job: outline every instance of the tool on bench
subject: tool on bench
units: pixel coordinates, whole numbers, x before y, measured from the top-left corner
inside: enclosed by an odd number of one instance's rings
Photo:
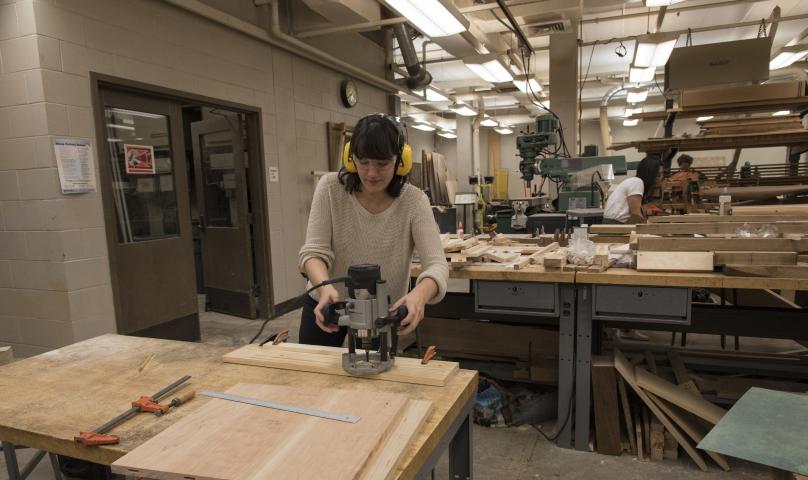
[[[385,371],[393,366],[395,354],[394,330],[408,314],[407,306],[401,306],[393,313],[388,312],[390,299],[386,291],[386,282],[382,279],[379,265],[365,264],[350,266],[345,283],[348,288],[348,299],[329,305],[325,323],[348,327],[348,353],[342,354],[342,368],[353,375],[374,375]],[[357,353],[357,349],[365,350],[364,354]]]
[[[237,395],[212,391],[201,391],[200,395],[208,397],[215,398],[268,408],[317,417],[339,421],[349,423],[357,423],[361,417],[330,412],[322,410],[300,407],[293,405],[276,402]]]
[[[140,412],[148,412],[161,415],[169,410],[172,406],[176,406],[186,402],[193,397],[193,390],[189,398],[188,392],[174,399],[170,405],[159,405],[159,400],[164,397],[189,380],[191,376],[184,376],[151,396],[143,396],[132,402],[132,408],[115,417],[104,424],[93,430],[88,432],[82,432],[77,436],[73,437],[75,442],[88,446],[118,444],[120,436],[107,434],[107,432],[136,414]],[[176,405],[172,405],[176,399]]]
[[[271,335],[265,340],[258,345],[262,346],[271,341],[273,345],[277,345],[281,343],[286,341],[289,337],[288,330],[286,330]]]

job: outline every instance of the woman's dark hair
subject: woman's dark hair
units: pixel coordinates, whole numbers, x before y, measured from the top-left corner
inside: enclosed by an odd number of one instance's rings
[[[683,163],[687,163],[691,165],[695,162],[694,161],[693,157],[687,154],[681,154],[677,160],[677,164],[680,165]]]
[[[395,156],[396,168],[401,160],[400,156],[401,150],[406,141],[403,130],[398,127],[393,118],[382,114],[373,114],[362,118],[356,125],[351,140],[350,154],[355,158],[381,160]],[[338,179],[350,194],[361,190],[361,180],[357,172],[348,172],[343,165],[338,174]],[[395,175],[386,188],[387,193],[393,197],[398,197],[407,180],[407,176]]]
[[[655,155],[647,155],[638,165],[636,172],[636,176],[642,180],[644,185],[643,199],[647,199],[656,183],[656,180],[659,174],[659,168],[661,164],[661,159]]]

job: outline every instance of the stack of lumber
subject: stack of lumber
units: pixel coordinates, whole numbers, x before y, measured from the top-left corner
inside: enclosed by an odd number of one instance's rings
[[[700,131],[698,135],[702,136],[707,135],[730,135],[756,133],[762,134],[766,133],[799,130],[803,129],[800,119],[798,115],[787,115],[789,116],[771,117],[755,117],[712,120],[700,122]]]
[[[422,151],[422,171],[423,181],[422,188],[429,192],[432,205],[450,205],[455,199],[449,197],[447,186],[447,178],[448,174],[445,162],[445,156],[436,152],[427,153],[426,151]]]
[[[677,377],[674,383],[658,375],[656,363],[652,355],[638,355],[630,361],[620,350],[615,350],[613,358],[596,356],[592,363],[592,390],[595,409],[596,449],[602,453],[619,455],[625,450],[637,455],[640,460],[661,460],[665,458],[677,458],[680,446],[701,470],[707,471],[707,462],[695,446],[704,436],[725,414],[725,410],[702,398],[680,361],[675,358],[670,359]],[[723,457],[713,452],[705,452],[722,470],[729,470],[729,466]]]
[[[635,231],[635,225],[631,224],[626,224],[622,225],[618,224],[598,224],[589,226],[589,239],[596,243],[629,243],[631,233]]]
[[[808,215],[789,214],[771,215],[736,214],[731,216],[720,216],[704,214],[692,214],[664,217],[652,217],[649,224],[636,225],[637,271],[667,271],[712,272],[716,266],[729,275],[795,278],[808,278],[808,266],[799,262],[799,252],[808,251]],[[741,228],[760,228],[774,225],[782,238],[741,238],[736,233]]]

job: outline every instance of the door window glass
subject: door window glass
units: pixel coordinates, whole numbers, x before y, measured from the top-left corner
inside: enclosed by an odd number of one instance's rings
[[[179,222],[173,163],[171,156],[168,116],[111,107],[105,107],[105,116],[107,139],[109,146],[112,177],[112,189],[115,205],[119,242],[130,243],[179,235]]]
[[[219,227],[238,227],[237,180],[234,162],[233,141],[234,131],[221,131],[219,132],[203,134],[199,136],[201,157],[203,173],[203,185],[208,226]]]

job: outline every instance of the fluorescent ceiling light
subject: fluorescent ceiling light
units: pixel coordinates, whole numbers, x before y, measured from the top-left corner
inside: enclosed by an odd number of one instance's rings
[[[498,54],[490,54],[486,55],[476,55],[462,59],[465,65],[481,78],[487,82],[496,83],[511,82],[514,77],[502,59]]]
[[[645,102],[647,98],[649,93],[647,88],[639,88],[633,88],[628,90],[626,99],[627,103],[640,103]]]
[[[782,111],[778,111],[772,114],[772,116],[786,116],[791,114],[791,111],[789,110],[780,110]]]
[[[507,125],[503,125],[505,124],[499,126],[494,128],[494,129],[497,133],[505,135],[514,133],[513,132],[513,130]]]
[[[639,120],[637,119],[630,120],[628,119],[624,119],[623,122],[623,126],[630,127],[635,126],[638,124]]]
[[[384,0],[386,4],[408,19],[414,26],[430,37],[440,37],[453,35],[468,30],[469,22],[463,14],[456,8],[451,0]]]
[[[147,118],[156,118],[154,119],[164,118],[164,116],[159,114],[154,114],[146,112],[142,112],[131,110],[119,108],[111,108],[106,111],[117,114],[123,114],[137,116]]]
[[[643,107],[639,106],[641,107],[626,107],[625,112],[625,117],[629,117],[633,115],[634,114],[642,113],[643,111]]]
[[[644,6],[649,7],[657,7],[668,6],[685,1],[683,0],[643,0]]]
[[[706,115],[708,116],[701,116],[696,119],[697,122],[704,122],[710,120],[714,118],[714,116],[710,115]]]
[[[442,130],[437,133],[437,134],[442,137],[449,139],[456,139],[457,135],[453,132],[449,130]]]
[[[647,82],[653,80],[655,75],[656,68],[653,66],[642,68],[631,65],[629,72],[629,81],[634,83],[643,82]]]
[[[531,92],[536,94],[541,93],[543,89],[540,83],[536,79],[531,76],[523,75],[518,75],[514,78],[513,83],[521,92],[526,94],[530,94]]]
[[[413,128],[424,131],[433,131],[437,129],[433,126],[427,123],[417,123],[413,125]]]
[[[674,48],[678,38],[678,34],[662,33],[654,33],[637,36],[632,65],[640,68],[664,66],[667,62]]]
[[[429,87],[425,89],[425,96],[426,100],[436,102],[443,102],[448,101],[448,98],[434,88]]]
[[[808,45],[795,45],[791,46],[787,46],[780,49],[774,59],[770,60],[770,70],[774,70],[787,67],[798,61],[799,61],[808,55]]]
[[[477,115],[477,111],[473,109],[467,105],[461,102],[455,102],[448,108],[452,111],[459,115],[464,116],[472,116]]]
[[[484,119],[480,122],[480,125],[487,127],[494,127],[498,126],[498,122],[489,116],[487,114]]]

